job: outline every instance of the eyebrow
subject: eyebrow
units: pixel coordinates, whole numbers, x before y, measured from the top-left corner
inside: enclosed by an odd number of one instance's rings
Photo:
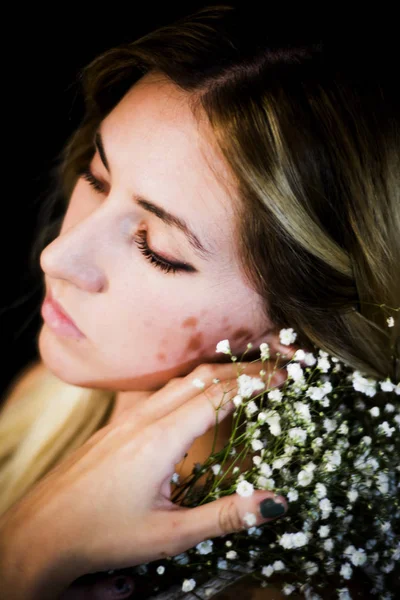
[[[148,212],[153,214],[166,224],[175,227],[184,233],[190,244],[198,255],[203,259],[207,259],[212,256],[212,252],[204,246],[198,237],[183,219],[169,212],[163,208],[155,204],[142,196],[134,195],[133,198],[136,203]],[[94,137],[94,144],[98,152],[102,162],[107,171],[111,172],[105,151],[102,137],[100,131],[97,131]]]

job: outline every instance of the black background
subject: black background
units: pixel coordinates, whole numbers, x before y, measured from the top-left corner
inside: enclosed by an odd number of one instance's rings
[[[36,340],[41,323],[40,308],[43,293],[41,280],[33,279],[28,268],[28,260],[34,238],[40,201],[47,188],[49,171],[58,153],[82,117],[82,108],[75,83],[79,70],[101,52],[120,43],[127,42],[181,16],[213,3],[187,2],[183,5],[173,2],[157,5],[150,3],[82,3],[78,5],[67,3],[50,9],[39,4],[27,9],[19,4],[11,8],[2,20],[4,42],[2,58],[2,84],[3,112],[2,127],[1,232],[0,327],[2,354],[0,374],[0,399],[10,383],[23,366],[38,358]],[[350,16],[324,3],[324,12],[317,15],[313,7],[306,12],[303,5],[295,14],[291,6],[283,2],[277,7],[269,3],[230,2],[235,5],[247,5],[258,20],[263,15],[267,30],[276,32],[302,28],[311,33],[319,32],[340,44],[346,35],[356,46],[360,41],[371,50],[380,47],[382,38],[391,39],[394,50],[398,53],[397,34],[388,32],[388,25],[395,18],[389,14],[382,15],[378,25],[376,14]]]

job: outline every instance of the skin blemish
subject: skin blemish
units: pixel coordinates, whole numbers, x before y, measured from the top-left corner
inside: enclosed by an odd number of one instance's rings
[[[201,333],[197,333],[197,334],[191,337],[186,347],[186,351],[189,352],[198,352],[200,349],[202,345],[203,341],[203,336]]]
[[[166,360],[166,356],[165,353],[157,353],[156,358],[157,356],[157,359],[161,361],[165,361]]]
[[[183,321],[182,326],[184,328],[191,327],[195,327],[198,323],[198,319],[195,317],[189,317]]]

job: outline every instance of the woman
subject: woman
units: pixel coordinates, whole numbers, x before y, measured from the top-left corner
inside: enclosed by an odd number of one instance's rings
[[[377,305],[398,306],[400,296],[399,136],[398,99],[389,79],[371,63],[367,71],[317,44],[278,44],[251,20],[252,36],[245,35],[244,14],[229,6],[211,7],[102,55],[84,70],[87,115],[65,149],[60,174],[67,205],[60,232],[40,255],[47,297],[42,308],[44,323],[37,340],[43,364],[18,382],[0,418],[2,453],[3,566],[10,598],[54,598],[83,574],[117,569],[177,553],[202,540],[244,527],[243,516],[251,507],[260,523],[272,516],[257,506],[274,495],[260,490],[247,503],[224,499],[195,509],[200,519],[168,502],[170,475],[187,450],[193,462],[208,456],[215,406],[224,384],[233,382],[232,364],[216,364],[215,344],[229,337],[234,355],[267,341],[275,352],[284,352],[277,335],[281,327],[294,327],[305,346],[313,343],[367,374],[399,380],[399,366],[390,355],[384,315]],[[222,445],[229,431],[229,407],[218,439]],[[208,399],[192,386],[193,377],[204,380]],[[56,300],[75,322],[64,319],[54,310]],[[160,454],[164,457],[153,476],[149,466]],[[41,554],[30,551],[41,531]],[[261,363],[253,363],[245,372],[257,375]],[[399,338],[398,321],[390,331],[393,341]],[[24,582],[18,576],[17,563],[24,567]],[[134,522],[134,534],[126,529]],[[284,375],[276,374],[277,386]]]

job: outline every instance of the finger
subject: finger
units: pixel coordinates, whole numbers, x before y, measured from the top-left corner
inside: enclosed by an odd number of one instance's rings
[[[183,508],[174,511],[173,528],[171,532],[171,544],[177,543],[176,547],[171,548],[172,553],[178,553],[193,547],[202,541],[247,529],[252,526],[257,526],[275,520],[286,513],[288,507],[287,502],[283,496],[275,495],[273,491],[267,491],[255,490],[251,496],[245,497],[240,496],[236,493],[192,509]],[[164,526],[167,520],[163,512]]]
[[[238,364],[204,364],[197,367],[189,374],[183,378],[172,380],[163,388],[154,393],[144,409],[149,421],[162,418],[168,414],[173,412],[182,405],[196,397],[203,391],[207,396],[211,393],[219,394],[222,398],[223,393],[235,385],[237,389]],[[253,377],[260,377],[260,370],[265,370],[263,381],[269,381],[270,385],[277,386],[284,382],[287,376],[286,370],[278,370],[272,375],[274,367],[272,363],[258,361],[251,363],[242,363],[240,372]],[[205,384],[203,388],[196,387],[201,383]],[[218,379],[220,383],[213,383]]]
[[[235,408],[232,400],[237,393],[237,389],[234,385],[231,390],[222,395],[218,386],[209,387],[207,395],[201,393],[191,400],[184,403],[174,411],[157,422],[160,439],[160,443],[165,449],[164,457],[168,462],[168,468],[173,470],[175,466],[197,438],[205,434],[211,427],[215,427],[217,423],[221,423]],[[165,462],[159,462],[160,475],[165,476]]]

